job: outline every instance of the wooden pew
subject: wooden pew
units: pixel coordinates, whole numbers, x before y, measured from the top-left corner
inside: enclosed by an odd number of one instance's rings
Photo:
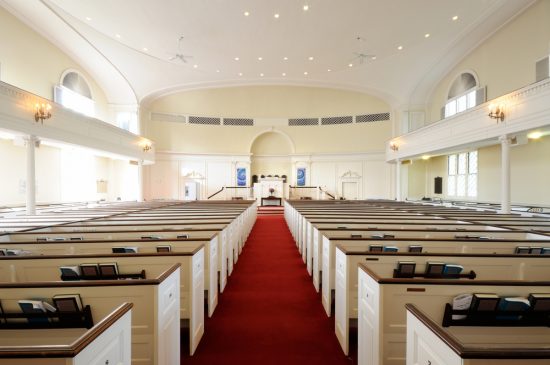
[[[393,269],[372,268],[362,263],[359,267],[359,282],[358,295],[359,299],[358,318],[358,363],[362,365],[366,364],[389,365],[405,364],[406,316],[405,304],[410,303],[417,305],[433,314],[437,317],[442,318],[445,303],[450,303],[455,296],[465,293],[493,293],[500,295],[527,296],[531,293],[550,293],[550,281],[507,280],[429,279],[394,279],[390,273]]]
[[[335,331],[344,352],[348,355],[349,333],[349,325],[350,319],[357,319],[357,313],[358,298],[357,294],[358,282],[357,264],[364,264],[372,269],[387,268],[395,269],[399,261],[413,261],[417,263],[416,273],[425,273],[426,262],[441,262],[462,265],[466,274],[473,270],[476,275],[476,279],[485,280],[497,279],[502,280],[543,280],[550,276],[550,258],[546,257],[525,255],[477,255],[461,254],[457,255],[441,254],[410,254],[396,255],[382,254],[378,255],[370,254],[362,255],[339,246],[336,250],[335,293]]]
[[[547,364],[550,360],[550,349],[547,345],[550,341],[550,329],[546,327],[487,327],[442,327],[439,318],[434,317],[412,304],[407,304],[407,337],[406,364],[426,364],[473,365],[494,365],[498,364],[515,365],[538,365]]]
[[[0,329],[0,365],[24,365],[32,363],[34,365],[93,365],[116,364],[131,364],[131,323],[132,303],[123,303],[103,318],[97,318],[94,326],[89,329],[83,328],[35,329],[31,330],[27,329]]]
[[[50,298],[54,295],[78,293],[81,297],[84,305],[90,305],[94,318],[103,318],[111,312],[112,308],[126,302],[134,303],[131,320],[132,324],[132,363],[136,363],[152,365],[169,364],[179,364],[180,358],[180,343],[179,339],[180,331],[179,289],[180,269],[179,264],[165,265],[161,268],[149,268],[150,279],[126,280],[107,280],[70,282],[54,281],[44,281],[9,283],[0,283],[0,296],[5,311],[16,311],[18,307],[17,301],[21,299],[34,298]]]

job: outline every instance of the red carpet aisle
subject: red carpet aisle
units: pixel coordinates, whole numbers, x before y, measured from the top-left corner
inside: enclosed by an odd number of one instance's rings
[[[334,333],[334,321],[326,316],[322,307],[319,295],[315,290],[282,215],[274,216],[259,216],[225,291],[221,296],[217,309],[212,319],[206,321],[206,332],[194,356],[182,355],[182,364],[218,364],[222,365],[273,364],[327,365],[352,364],[351,360],[346,358],[340,348]]]

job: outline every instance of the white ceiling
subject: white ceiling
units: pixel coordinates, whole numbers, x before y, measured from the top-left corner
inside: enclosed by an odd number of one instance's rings
[[[147,101],[170,92],[200,88],[242,85],[270,85],[277,84],[322,86],[364,91],[380,97],[395,106],[423,103],[438,80],[483,39],[491,34],[534,1],[527,0],[276,0],[0,0],[0,4],[59,46],[85,67],[105,90],[110,102],[124,104]],[[194,56],[186,63],[168,59],[177,53]],[[370,56],[361,61],[357,54],[376,55],[376,60]],[[307,11],[302,10],[305,3],[310,7]]]

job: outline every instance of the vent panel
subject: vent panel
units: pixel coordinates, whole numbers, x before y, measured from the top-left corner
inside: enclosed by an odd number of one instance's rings
[[[224,118],[223,121],[223,125],[234,126],[252,126],[254,125],[254,121],[253,119],[241,118]]]
[[[374,114],[360,115],[356,116],[356,123],[365,123],[370,122],[385,121],[390,119],[390,114],[389,112],[387,113],[380,113]]]
[[[289,119],[288,121],[288,125],[291,126],[308,126],[319,125],[319,121],[318,118],[299,118],[297,119]]]
[[[221,124],[221,120],[220,118],[208,117],[190,116],[189,119],[189,124],[210,125],[219,125]]]
[[[350,124],[354,121],[352,116],[343,116],[341,117],[334,117],[322,118],[321,121],[321,125],[327,125],[346,124]]]

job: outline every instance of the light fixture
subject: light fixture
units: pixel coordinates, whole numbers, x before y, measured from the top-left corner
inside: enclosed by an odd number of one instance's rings
[[[144,52],[148,52],[148,48],[145,47],[142,49]]]
[[[258,61],[262,61],[263,59],[263,57],[258,57]]]
[[[315,59],[313,58],[315,57],[311,56],[307,58],[310,60],[308,61],[312,61]]]
[[[264,73],[260,73],[260,77],[264,77]]]
[[[429,160],[431,156],[427,155],[423,155],[421,158],[423,159],[421,160]]]
[[[304,75],[306,75],[307,77],[308,73],[307,70],[306,72],[305,70]]]
[[[280,16],[278,13],[275,13],[274,16],[274,18],[278,19]]]
[[[220,70],[218,69],[217,68],[216,73],[220,73]]]
[[[371,59],[371,60],[375,60],[378,58],[376,56],[372,56]]]
[[[389,146],[392,151],[398,151],[399,147],[397,143],[394,142],[390,142]]]
[[[243,73],[239,72],[241,73],[238,73],[239,76],[243,76]]]
[[[306,11],[310,10],[309,9],[309,7],[307,4],[303,6],[303,10]]]
[[[454,21],[458,20],[458,16],[456,15],[452,17],[453,22]]]
[[[144,139],[141,143],[141,146],[144,152],[147,152],[151,150],[152,149],[152,145],[151,141],[145,140]]]
[[[425,38],[429,38],[430,37],[430,33],[426,33],[424,36]]]
[[[354,64],[350,63],[349,62],[348,67],[353,67],[353,65]]]
[[[35,113],[34,117],[36,122],[40,121],[43,124],[44,119],[49,119],[51,116],[51,105],[46,103],[38,104],[39,103],[35,104]]]
[[[251,14],[247,11],[245,11],[244,14],[244,16],[248,16],[247,17]]]
[[[197,69],[195,68],[198,68],[198,66],[199,65],[195,64],[194,63],[193,68]]]
[[[401,45],[396,48],[399,50],[403,50],[403,45],[402,47]]]
[[[286,61],[288,60],[288,57],[283,57],[283,60]]]
[[[117,38],[121,38],[121,35],[120,34],[116,34],[115,37]]]
[[[239,57],[235,57],[234,59],[235,61],[239,61]]]
[[[504,111],[503,113],[504,106],[500,104],[490,104],[489,107],[489,113],[488,115],[490,118],[497,119],[497,121],[501,121],[501,123],[504,119]]]
[[[543,135],[543,133],[539,131],[534,131],[536,132],[532,132],[527,135],[528,139],[538,139],[542,137]]]
[[[286,72],[285,74],[283,71],[282,76],[286,76]]]
[[[91,17],[87,17],[85,18],[87,21],[91,21],[93,19]]]
[[[328,68],[327,72],[331,72],[333,70],[329,69]]]

